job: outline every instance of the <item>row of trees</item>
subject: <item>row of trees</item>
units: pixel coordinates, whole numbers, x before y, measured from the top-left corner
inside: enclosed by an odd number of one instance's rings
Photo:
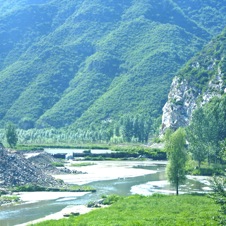
[[[16,129],[17,133],[19,142],[25,144],[57,144],[68,143],[72,144],[97,143],[111,143],[115,144],[124,143],[147,143],[150,137],[154,132],[157,126],[153,127],[152,121],[149,116],[139,115],[134,116],[130,115],[126,115],[117,120],[103,123],[97,127],[91,124],[89,129],[84,129],[81,128],[77,129],[66,128],[56,129],[52,128],[38,129],[32,129],[28,130]],[[155,125],[161,122],[156,122]],[[2,133],[6,133],[3,130]]]
[[[138,142],[143,143],[148,141],[149,135],[151,131],[151,119],[143,116],[142,115],[138,115],[134,116],[127,115],[120,118],[119,122],[114,123],[114,127],[113,136],[112,138],[122,138],[121,140],[125,141],[126,142]]]
[[[190,124],[186,130],[187,131],[188,149],[192,155],[193,159],[198,162],[198,166],[200,169],[202,162],[206,161],[210,164],[211,162],[216,163],[223,165],[226,161],[226,95],[224,95],[220,98],[214,98],[207,104],[203,107],[196,110],[192,116],[192,120]],[[220,205],[220,215],[216,217],[216,219],[220,225],[226,225],[226,181],[225,172],[220,176],[214,177],[213,184],[213,188],[214,192],[212,196],[216,202],[216,203]]]

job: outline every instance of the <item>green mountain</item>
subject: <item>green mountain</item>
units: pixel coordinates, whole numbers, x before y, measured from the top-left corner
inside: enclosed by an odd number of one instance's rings
[[[166,101],[172,78],[180,67],[207,43],[211,38],[219,33],[224,27],[226,23],[226,0],[219,1],[213,0],[202,1],[168,0],[159,1],[155,0],[125,0],[119,1],[107,0],[103,1],[97,0],[61,0],[18,0],[6,1],[0,0],[0,114],[0,126],[4,126],[6,122],[11,121],[24,129],[53,127],[58,128],[68,126],[79,128],[107,127],[125,118],[138,115],[153,123],[161,115],[163,106]]]
[[[179,127],[183,127],[189,125],[193,116],[193,112],[201,107],[205,106],[205,108],[214,109],[222,113],[220,113],[224,119],[219,123],[220,115],[214,124],[215,130],[218,126],[223,128],[222,121],[226,120],[225,112],[223,107],[213,107],[214,100],[215,102],[218,97],[223,103],[219,105],[224,105],[224,100],[226,92],[226,58],[225,60],[226,52],[226,27],[222,33],[213,39],[198,53],[187,62],[179,71],[173,80],[169,94],[168,100],[163,109],[162,122],[162,129],[163,133],[167,128],[177,129]],[[208,130],[210,129],[211,133],[213,133],[209,126]],[[212,105],[208,103],[212,101]],[[225,134],[221,131],[221,135]],[[210,122],[209,118],[207,121]]]

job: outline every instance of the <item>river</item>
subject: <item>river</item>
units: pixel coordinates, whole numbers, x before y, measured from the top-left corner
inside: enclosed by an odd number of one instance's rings
[[[115,194],[127,196],[127,195],[136,194],[150,195],[157,192],[169,194],[174,193],[174,189],[167,182],[165,176],[165,166],[166,162],[156,161],[101,161],[97,162],[91,162],[95,164],[88,166],[80,167],[78,168],[88,174],[61,176],[63,175],[56,175],[56,177],[64,179],[67,183],[82,184],[86,184],[93,187],[98,191],[95,193],[82,194],[78,197],[72,195],[69,196],[53,198],[52,200],[42,200],[31,203],[8,207],[0,207],[0,226],[11,226],[31,221],[60,211],[64,208],[71,205],[77,205],[86,204],[90,201],[94,201],[100,199],[102,195]],[[209,190],[209,183],[207,178],[203,177],[188,177],[186,184],[180,187],[180,193],[205,192]]]

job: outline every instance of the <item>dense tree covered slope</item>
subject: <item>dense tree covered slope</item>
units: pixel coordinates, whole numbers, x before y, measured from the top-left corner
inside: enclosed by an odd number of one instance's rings
[[[60,127],[69,126],[87,128],[96,125],[105,125],[118,120],[124,115],[142,115],[142,117],[155,119],[161,115],[161,110],[166,100],[171,81],[177,70],[205,44],[222,30],[226,23],[226,0],[219,1],[213,0],[202,1],[168,0],[159,1],[155,0],[129,0],[117,1],[107,0],[103,1],[97,0],[61,0],[28,0],[6,1],[0,0],[0,125],[4,126],[7,121],[12,121],[20,127],[26,129],[31,128]]]

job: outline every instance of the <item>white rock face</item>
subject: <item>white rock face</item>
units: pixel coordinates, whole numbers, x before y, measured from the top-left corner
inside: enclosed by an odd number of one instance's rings
[[[186,80],[182,80],[182,81],[177,77],[175,77],[172,82],[170,91],[168,96],[168,100],[164,106],[163,108],[162,125],[162,130],[163,134],[164,132],[167,128],[177,129],[176,128],[187,125],[193,111],[196,107],[197,91],[189,86]]]
[[[181,80],[180,78],[176,77],[173,80],[170,91],[168,96],[168,100],[163,108],[162,123],[161,133],[163,134],[168,127],[174,130],[179,127],[183,127],[189,124],[189,122],[192,116],[193,111],[198,107],[196,106],[202,106],[210,101],[213,97],[217,96],[221,96],[222,93],[226,93],[226,89],[223,83],[223,75],[219,67],[218,69],[218,73],[209,81],[208,86],[205,92],[201,94],[199,90],[189,84],[186,79]],[[198,66],[198,61],[197,64]]]

